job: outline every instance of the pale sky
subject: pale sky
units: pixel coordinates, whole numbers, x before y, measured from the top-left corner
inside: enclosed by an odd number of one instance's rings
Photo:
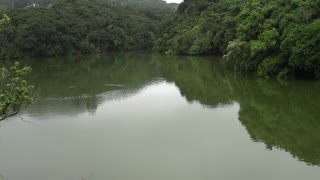
[[[174,3],[172,2],[176,3],[180,3],[184,0],[164,0],[168,3]]]

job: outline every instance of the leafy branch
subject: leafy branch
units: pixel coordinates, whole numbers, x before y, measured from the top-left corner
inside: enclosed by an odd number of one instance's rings
[[[9,70],[5,68],[0,68],[0,121],[17,114],[22,110],[32,103],[35,99],[33,95],[34,86],[28,84],[27,80],[25,78],[26,75],[31,72],[31,68],[26,66],[21,68],[20,63],[16,62]]]

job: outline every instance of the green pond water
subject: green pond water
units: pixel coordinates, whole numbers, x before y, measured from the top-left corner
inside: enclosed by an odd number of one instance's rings
[[[293,80],[283,81],[261,80],[235,75],[228,69],[229,65],[220,59],[211,57],[175,57],[138,53],[119,54],[33,60],[28,62],[34,69],[29,81],[38,88],[40,99],[34,104],[20,114],[23,120],[17,117],[8,119],[0,123],[0,180],[185,180],[320,180],[320,81]]]

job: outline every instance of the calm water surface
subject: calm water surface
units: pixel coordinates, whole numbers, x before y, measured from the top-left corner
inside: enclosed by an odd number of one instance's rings
[[[39,88],[40,100],[20,114],[24,121],[18,118],[12,118],[0,123],[0,179],[11,180],[196,180],[320,180],[320,81],[289,81],[285,82],[258,80],[236,76],[226,69],[229,65],[217,58],[168,57],[148,54],[114,54],[108,55],[51,59],[40,59],[28,62],[34,68],[30,81]]]

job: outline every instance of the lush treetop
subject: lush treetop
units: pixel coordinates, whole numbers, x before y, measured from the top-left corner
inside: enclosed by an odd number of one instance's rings
[[[285,77],[289,75],[316,77],[320,77],[320,1],[316,0],[297,0],[293,1],[281,0],[191,0],[186,0],[179,7],[174,17],[173,17],[163,24],[161,36],[157,41],[154,48],[159,51],[171,54],[186,54],[190,55],[213,54],[225,54],[227,59],[236,59],[235,70],[239,72],[250,72],[262,77]]]
[[[110,3],[104,3],[92,0],[57,0],[48,7],[22,8],[7,12],[11,19],[10,25],[5,28],[1,34],[3,40],[0,44],[0,58],[18,58],[24,56],[58,56],[70,54],[79,54],[114,51],[122,51],[146,49],[152,48],[153,43],[157,36],[157,27],[162,20],[169,14],[174,12],[169,7],[164,10],[158,9],[158,11],[148,11],[137,8]]]

